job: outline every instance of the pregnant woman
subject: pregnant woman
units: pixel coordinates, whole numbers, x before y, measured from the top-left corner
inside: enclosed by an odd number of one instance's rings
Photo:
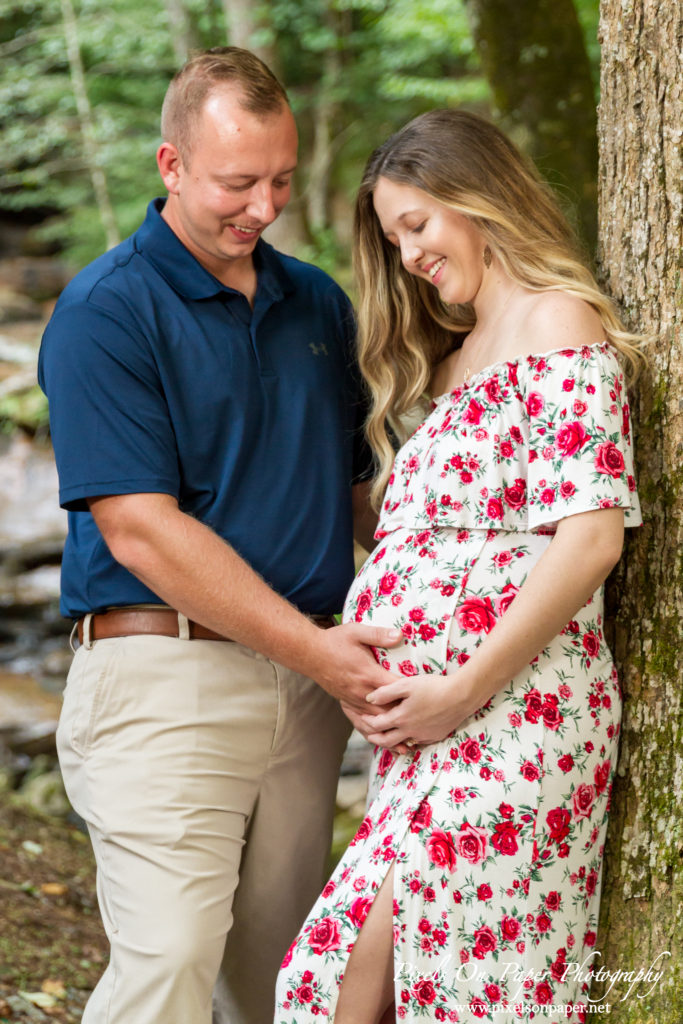
[[[277,1024],[300,1024],[325,1016],[339,1024],[376,1024],[380,1021],[584,1021],[588,969],[596,942],[600,883],[611,783],[616,765],[621,705],[619,686],[603,632],[602,583],[621,553],[624,526],[641,523],[632,466],[630,422],[621,357],[634,366],[638,350],[575,252],[571,233],[546,186],[498,129],[475,115],[448,109],[420,116],[378,149],[368,163],[356,207],[356,264],[359,286],[360,360],[374,400],[367,432],[377,455],[378,542],[347,597],[345,619],[402,629],[404,644],[376,655],[393,678],[370,696],[380,715],[350,718],[377,747],[365,819],[284,960],[278,984]],[[427,392],[432,396],[423,421],[394,457],[393,437],[406,438],[401,419]]]

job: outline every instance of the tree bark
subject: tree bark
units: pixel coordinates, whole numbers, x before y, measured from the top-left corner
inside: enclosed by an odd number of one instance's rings
[[[619,766],[608,838],[600,931],[604,964],[611,970],[646,970],[655,960],[663,975],[656,983],[642,982],[627,995],[628,983],[620,982],[610,996],[612,1024],[679,1024],[683,1002],[682,940],[683,904],[683,830],[681,812],[683,781],[683,680],[682,675],[683,627],[683,349],[679,324],[683,297],[680,270],[683,215],[681,140],[682,86],[680,68],[683,10],[678,0],[601,0],[602,63],[599,120],[599,262],[606,290],[614,296],[630,326],[653,337],[649,367],[639,380],[633,398],[638,481],[645,526],[631,533],[620,569],[608,590],[609,625],[626,699]]]
[[[70,70],[71,81],[76,103],[86,163],[90,176],[98,210],[105,234],[107,249],[111,248],[121,241],[109,193],[106,176],[100,160],[100,154],[96,136],[92,111],[88,96],[78,37],[78,28],[76,14],[71,0],[61,0],[62,17]]]
[[[526,152],[533,157],[544,174],[565,198],[576,206],[579,232],[593,252],[596,239],[596,194],[597,162],[595,101],[590,69],[581,29],[572,0],[526,0],[522,6],[506,0],[465,0],[485,76],[492,89],[495,104],[502,116],[503,126]]]

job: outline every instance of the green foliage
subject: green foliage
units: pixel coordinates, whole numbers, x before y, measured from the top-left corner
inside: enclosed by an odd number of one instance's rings
[[[464,104],[486,109],[490,98],[469,27],[463,0],[260,0],[248,16],[252,21],[251,46],[268,47],[289,92],[301,130],[304,191],[322,97],[328,103],[331,165],[328,192],[350,201],[364,163],[372,147],[412,117],[434,106]],[[105,236],[95,200],[68,62],[61,0],[0,0],[0,128],[4,143],[0,153],[0,210],[24,211],[41,221],[38,238],[63,250],[81,265],[103,250]],[[177,65],[178,40],[164,0],[75,0],[79,44],[93,116],[97,161],[104,173],[121,238],[135,229],[150,198],[162,191],[154,159],[160,106],[168,82]],[[227,42],[222,0],[184,0],[188,29],[197,48]],[[329,217],[332,227],[315,230],[306,254],[333,269],[348,243]],[[586,35],[596,57],[597,0],[575,0]]]

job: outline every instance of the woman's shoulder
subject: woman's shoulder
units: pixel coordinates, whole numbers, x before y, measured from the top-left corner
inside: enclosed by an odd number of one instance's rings
[[[557,350],[578,349],[597,344],[605,340],[604,328],[599,314],[589,303],[560,289],[532,293],[528,298],[520,320],[517,338],[518,357],[538,355]]]

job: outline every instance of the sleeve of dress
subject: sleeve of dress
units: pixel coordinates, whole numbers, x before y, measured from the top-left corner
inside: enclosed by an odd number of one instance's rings
[[[528,527],[533,530],[555,523],[566,516],[600,508],[619,506],[624,509],[626,526],[642,524],[633,468],[632,434],[628,401],[623,374],[613,348],[607,342],[578,349],[559,350],[527,360],[524,390],[529,429],[528,472]]]

